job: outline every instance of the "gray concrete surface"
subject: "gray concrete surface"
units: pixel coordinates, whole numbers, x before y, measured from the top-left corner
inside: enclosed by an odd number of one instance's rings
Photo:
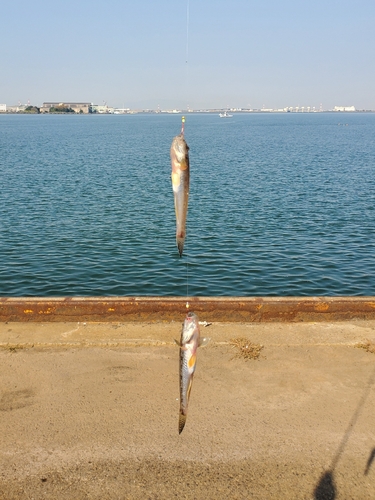
[[[375,342],[375,320],[330,323],[216,323],[202,328],[201,335],[212,337],[209,345],[198,350],[197,369],[193,386],[187,423],[182,435],[178,436],[178,348],[172,340],[180,337],[180,322],[120,323],[0,323],[0,499],[112,499],[175,498],[338,499],[375,499],[375,355],[355,346],[366,341]],[[259,359],[247,361],[240,357],[229,341],[239,336],[264,346]]]

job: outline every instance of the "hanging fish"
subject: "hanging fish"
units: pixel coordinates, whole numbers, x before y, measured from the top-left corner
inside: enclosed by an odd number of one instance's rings
[[[182,116],[182,124],[181,133],[173,139],[170,151],[172,171],[172,184],[174,195],[174,201],[176,217],[176,241],[180,257],[182,256],[186,232],[186,222],[188,206],[189,186],[189,148],[184,138],[184,126],[185,118]]]
[[[188,405],[196,364],[196,358],[197,348],[207,344],[209,340],[208,338],[200,338],[199,320],[196,314],[192,312],[188,312],[183,325],[180,342],[175,341],[180,347],[180,363],[179,367],[180,377],[180,402],[179,425],[179,435],[184,428],[187,416]]]

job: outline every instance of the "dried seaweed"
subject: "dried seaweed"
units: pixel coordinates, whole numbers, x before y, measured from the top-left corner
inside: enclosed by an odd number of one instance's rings
[[[237,349],[237,352],[234,358],[241,358],[246,360],[253,359],[259,359],[260,353],[263,348],[263,346],[259,344],[255,344],[251,342],[245,338],[233,338],[229,342],[233,349]]]
[[[355,347],[364,349],[365,350],[370,353],[375,354],[375,343],[368,340],[366,342],[357,344],[356,343]]]

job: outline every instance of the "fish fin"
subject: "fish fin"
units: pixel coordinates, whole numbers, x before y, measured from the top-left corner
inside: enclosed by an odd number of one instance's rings
[[[186,415],[183,414],[181,410],[180,412],[179,419],[179,433],[180,435],[183,430],[186,422]]]
[[[199,340],[199,347],[203,347],[207,345],[210,341],[211,339],[208,337],[204,337]]]
[[[180,257],[182,257],[184,245],[184,238],[177,237],[176,240],[179,253]]]
[[[201,325],[205,327],[207,327],[213,324],[211,322],[203,321],[199,321],[199,325]]]
[[[194,367],[196,363],[196,356],[195,354],[191,356],[187,363],[187,365],[190,371],[192,368],[194,371]]]
[[[193,377],[193,373],[190,378],[187,390],[187,401],[189,401],[192,387]]]

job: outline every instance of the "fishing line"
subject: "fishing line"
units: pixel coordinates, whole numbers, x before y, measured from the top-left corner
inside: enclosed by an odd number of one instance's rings
[[[185,69],[185,74],[186,72],[185,81],[185,96],[189,96],[189,63],[188,65],[189,59],[189,35],[190,13],[190,0],[187,0],[186,15],[186,48]],[[188,98],[186,104],[187,110],[188,112],[189,108]]]
[[[188,253],[188,243],[186,240],[186,246],[185,244],[186,251],[185,249],[186,263],[186,308],[188,311],[189,307],[189,303],[188,301],[189,293],[189,273],[188,266],[189,262]],[[182,123],[181,132],[182,136],[184,134],[185,118],[186,117],[182,116]]]
[[[187,6],[186,17],[187,21],[186,26],[186,64],[188,63],[189,45],[189,6],[189,0],[187,0]]]
[[[188,256],[187,254],[186,269],[186,274],[187,284],[186,301],[186,308],[188,311],[189,307],[189,303],[188,301],[189,293],[189,282],[188,265]]]
[[[188,65],[189,57],[189,35],[190,13],[190,0],[187,0],[186,11],[186,59],[185,63],[186,73],[186,95],[188,95],[189,83],[189,63]],[[186,309],[189,310],[189,304],[188,300],[189,294],[189,259],[187,248],[186,250]],[[182,127],[181,132],[184,133],[185,117],[182,117]],[[187,101],[187,111],[189,111],[189,104]],[[188,247],[188,241],[186,245]]]

